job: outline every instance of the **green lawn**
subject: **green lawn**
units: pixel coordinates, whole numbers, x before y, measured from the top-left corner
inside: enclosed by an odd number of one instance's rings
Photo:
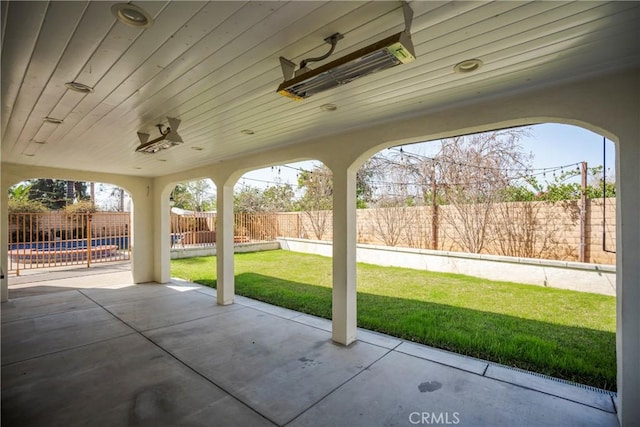
[[[616,310],[614,297],[504,282],[491,281],[457,274],[434,273],[407,269],[358,264],[358,326],[424,344],[609,390],[616,390],[615,322]],[[280,306],[331,319],[331,258],[284,251],[269,251],[235,255],[236,293]],[[215,256],[172,260],[172,276],[215,287],[216,267]]]

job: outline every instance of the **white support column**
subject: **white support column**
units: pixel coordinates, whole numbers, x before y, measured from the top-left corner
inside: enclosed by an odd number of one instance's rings
[[[216,181],[217,191],[217,209],[216,240],[217,274],[217,303],[220,305],[228,305],[234,302],[235,285],[234,282],[234,226],[233,203],[233,185],[219,184]]]
[[[153,204],[153,239],[154,243],[153,248],[154,254],[153,258],[154,264],[154,281],[158,283],[166,283],[170,282],[170,272],[171,268],[170,263],[171,238],[170,229],[170,189],[157,188],[157,183],[154,183]]]
[[[621,134],[617,154],[616,168],[617,172],[617,266],[617,389],[619,401],[618,415],[621,426],[636,425],[640,420],[640,265],[640,175],[637,168],[640,163],[640,129],[636,122],[633,126],[634,130],[625,135]]]
[[[4,277],[0,280],[0,301],[4,302],[8,300],[8,254],[8,188],[3,182],[0,186],[0,260],[0,265],[2,269],[2,273]]]
[[[161,278],[155,276],[155,243],[154,236],[156,217],[154,211],[157,207],[155,201],[151,180],[140,180],[136,184],[131,192],[133,202],[132,223],[132,230],[130,231],[131,241],[131,250],[132,278],[134,283],[142,283],[154,281]]]
[[[345,168],[335,167],[333,171],[333,279],[332,302],[332,340],[343,345],[348,345],[356,340],[357,316],[356,291],[356,173]]]

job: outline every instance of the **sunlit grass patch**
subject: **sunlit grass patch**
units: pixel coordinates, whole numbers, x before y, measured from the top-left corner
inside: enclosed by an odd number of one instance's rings
[[[616,384],[615,330],[616,312],[615,297],[483,279],[468,276],[362,264],[358,264],[358,326],[436,347],[614,391]],[[236,290],[237,294],[317,316],[331,319],[331,258],[284,251],[268,251],[235,255]],[[209,286],[215,287],[216,269],[215,257],[172,260],[172,275]]]

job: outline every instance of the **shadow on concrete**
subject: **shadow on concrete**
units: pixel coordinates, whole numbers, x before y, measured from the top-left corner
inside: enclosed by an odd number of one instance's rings
[[[358,292],[358,326],[407,340],[458,353],[612,391],[616,391],[616,368],[615,333],[573,326],[562,325],[472,309],[417,300],[398,298]],[[235,277],[236,294],[327,319],[331,319],[331,288],[287,280],[255,273],[242,273]],[[216,280],[194,278],[195,282],[215,288]]]

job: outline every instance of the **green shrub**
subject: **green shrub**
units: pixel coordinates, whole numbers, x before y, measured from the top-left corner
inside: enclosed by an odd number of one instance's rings
[[[63,209],[64,212],[72,214],[85,213],[93,213],[97,211],[96,207],[91,201],[87,200],[83,200],[76,203],[69,205],[65,206]]]
[[[8,213],[40,213],[47,212],[49,209],[42,203],[40,201],[24,199],[8,199]]]

